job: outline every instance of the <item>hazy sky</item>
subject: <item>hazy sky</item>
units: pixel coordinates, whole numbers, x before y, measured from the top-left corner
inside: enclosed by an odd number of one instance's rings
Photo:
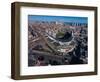
[[[47,22],[51,21],[55,21],[66,22],[73,22],[84,23],[88,23],[88,18],[86,17],[79,17],[65,16],[56,16],[42,15],[28,15],[28,20],[31,21],[49,21]]]

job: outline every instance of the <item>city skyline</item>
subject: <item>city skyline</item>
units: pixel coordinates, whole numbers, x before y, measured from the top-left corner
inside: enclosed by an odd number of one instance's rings
[[[73,22],[82,23],[86,23],[87,25],[88,21],[88,18],[86,17],[79,17],[65,16],[55,16],[41,15],[28,15],[28,20],[29,22],[32,21],[30,22],[35,21],[43,21],[50,22],[54,21],[65,22]]]

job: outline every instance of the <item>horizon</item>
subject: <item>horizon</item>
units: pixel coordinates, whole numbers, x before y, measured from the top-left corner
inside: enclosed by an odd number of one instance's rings
[[[56,16],[42,15],[28,15],[28,21],[32,21],[30,22],[37,21],[43,21],[50,22],[54,21],[65,22],[73,22],[84,23],[88,23],[88,17],[79,17],[65,16]]]

